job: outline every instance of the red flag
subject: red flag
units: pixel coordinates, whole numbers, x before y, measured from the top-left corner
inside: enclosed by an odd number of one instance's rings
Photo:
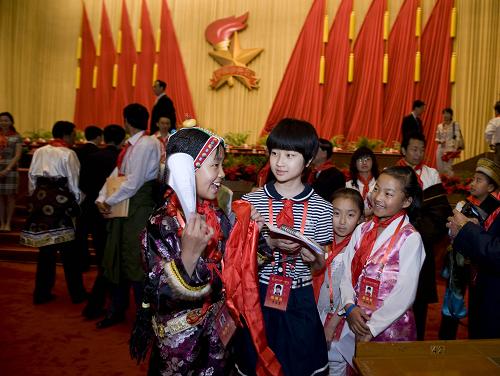
[[[431,160],[426,162],[435,166],[435,159],[437,143],[430,141],[434,139],[437,125],[442,122],[442,109],[450,106],[451,98],[450,70],[452,47],[453,40],[450,36],[450,30],[451,14],[453,6],[453,0],[437,0],[433,10],[425,26],[421,39],[422,61],[421,80],[416,86],[416,93],[415,97],[423,100],[426,104],[426,109],[422,116],[425,137],[428,141],[426,145],[426,155]]]
[[[389,80],[385,87],[384,110],[384,139],[390,146],[392,141],[401,139],[401,125],[403,117],[410,112],[414,98],[413,95],[415,85],[414,81],[415,61],[415,54],[417,50],[417,39],[415,35],[416,12],[419,0],[406,0],[403,4],[395,21],[389,36],[388,46],[389,64]]]
[[[141,10],[141,21],[140,32],[137,37],[141,40],[136,40],[137,46],[137,62],[136,79],[134,93],[135,101],[144,105],[150,110],[154,102],[154,94],[152,90],[153,78],[153,67],[155,59],[155,48],[153,32],[146,1],[143,0]]]
[[[192,118],[196,118],[195,112],[190,91],[184,66],[173,24],[167,2],[163,0],[161,14],[161,24],[160,28],[161,32],[159,57],[158,78],[167,83],[167,91],[175,106],[177,117],[177,122],[180,123],[187,117]]]
[[[113,69],[115,58],[115,50],[108,16],[104,2],[103,3],[102,8],[101,25],[100,38],[101,36],[100,56],[97,57],[97,66],[98,68],[97,83],[95,91],[95,97],[97,112],[97,125],[104,126],[110,123],[113,119],[113,112],[110,111],[112,103],[112,97],[114,91],[112,87]]]
[[[325,0],[315,0],[310,10],[302,29],[287,67],[262,133],[269,133],[280,120],[285,117],[292,117],[301,119],[311,122],[315,127],[320,124],[323,92],[323,87],[318,82],[321,54],[323,43],[323,26],[325,6]]]
[[[383,66],[384,48],[383,31],[384,13],[386,5],[386,0],[374,0],[368,11],[354,46],[354,81],[348,86],[347,95],[345,124],[348,140],[355,140],[360,136],[381,138],[382,134],[383,94]]]
[[[113,103],[113,122],[120,124],[123,122],[122,110],[125,106],[133,102],[134,91],[132,85],[133,67],[137,60],[137,56],[134,44],[133,36],[125,0],[122,1],[122,12],[120,30],[117,42],[117,46],[116,69],[116,85]]]
[[[83,129],[94,121],[95,117],[95,109],[93,105],[93,94],[92,83],[93,71],[95,60],[95,46],[91,30],[85,5],[83,5],[83,11],[81,31],[81,55],[79,65],[79,83],[77,83],[77,89],[75,105],[74,123],[76,124],[77,129]]]
[[[341,134],[345,134],[344,122],[346,98],[347,94],[348,60],[350,49],[350,45],[348,37],[350,17],[353,6],[353,0],[343,0],[340,5],[329,33],[325,56],[327,67],[325,74],[325,89],[323,105],[323,113],[321,124],[318,128],[318,133],[323,137],[329,139],[333,136]]]

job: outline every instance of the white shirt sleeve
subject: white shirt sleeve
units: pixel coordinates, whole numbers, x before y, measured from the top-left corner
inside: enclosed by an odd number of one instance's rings
[[[34,161],[36,161],[37,157],[37,155],[40,149],[36,149],[32,157],[32,161],[29,168],[28,175],[28,191],[30,196],[32,195],[35,189],[36,185],[36,175],[35,171],[36,169]]]
[[[83,198],[81,192],[79,188],[79,181],[80,163],[76,154],[72,149],[67,156],[67,160],[65,164],[67,170],[66,174],[68,182],[68,186],[70,190],[75,196],[76,200],[80,203]]]
[[[415,298],[418,285],[419,274],[425,258],[425,252],[422,240],[419,233],[415,232],[406,240],[399,251],[399,271],[397,281],[393,289],[385,299],[383,305],[378,310],[374,311],[370,319],[367,324],[371,332],[374,337],[381,333],[406,312],[412,305]]]
[[[159,171],[160,153],[160,146],[158,141],[154,137],[145,136],[136,143],[130,153],[126,157],[124,163],[126,163],[126,180],[115,193],[104,201],[111,206],[112,206],[135,195],[142,185],[148,181],[156,179]]]
[[[493,119],[488,122],[485,132],[485,139],[487,143],[491,145],[493,143],[493,139],[496,132],[496,125],[494,121],[493,120],[495,119]]]

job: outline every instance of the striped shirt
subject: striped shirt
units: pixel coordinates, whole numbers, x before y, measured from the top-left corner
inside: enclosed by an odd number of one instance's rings
[[[304,231],[304,235],[314,240],[321,245],[326,245],[331,243],[333,238],[333,208],[331,204],[319,196],[310,186],[306,185],[304,191],[292,198],[293,204],[294,228],[300,231],[304,209],[304,203],[308,201],[305,226]],[[274,274],[284,275],[293,278],[292,288],[300,287],[310,285],[312,281],[310,266],[302,261],[301,255],[285,255],[278,250],[272,250],[272,257],[265,261],[259,270],[259,281],[268,285],[270,276]],[[276,225],[276,217],[280,212],[284,205],[283,198],[276,190],[273,183],[268,183],[262,188],[254,192],[245,195],[241,198],[251,203],[264,218],[266,222],[270,222],[270,210],[269,203],[272,199],[272,204],[273,216],[272,223]],[[262,232],[263,237],[269,237],[269,232],[265,227]],[[285,268],[285,274],[283,268],[283,261],[286,261]]]

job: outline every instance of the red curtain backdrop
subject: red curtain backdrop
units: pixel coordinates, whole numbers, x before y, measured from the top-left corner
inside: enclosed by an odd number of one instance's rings
[[[354,50],[354,78],[347,90],[347,97],[345,123],[347,130],[347,139],[354,140],[361,136],[373,138],[381,138],[383,133],[382,129],[383,103],[383,59],[384,53],[383,22],[386,0],[374,0],[367,13],[355,43]]]
[[[167,84],[167,93],[174,103],[178,123],[182,123],[185,118],[196,118],[196,114],[194,108],[186,74],[174,27],[166,0],[163,0],[161,12],[161,31],[158,74],[158,79],[165,81]]]
[[[117,53],[116,63],[118,67],[117,79],[113,104],[113,113],[114,111],[113,121],[118,124],[123,124],[123,117],[122,113],[123,109],[127,104],[131,103],[133,98],[132,75],[133,66],[137,60],[137,56],[134,44],[133,36],[125,0],[123,0],[122,5],[121,26],[120,24],[121,38],[121,52]]]
[[[101,52],[97,60],[98,71],[97,84],[95,91],[95,101],[97,113],[97,116],[95,120],[96,125],[103,127],[113,121],[113,113],[112,108],[113,96],[115,92],[112,87],[113,67],[115,60],[115,49],[111,30],[108,16],[104,2],[103,1],[101,20]]]
[[[411,112],[413,100],[414,86],[415,59],[417,48],[417,38],[415,34],[415,29],[416,11],[419,0],[405,0],[394,23],[389,36],[388,47],[389,64],[388,77],[388,82],[385,86],[384,101],[383,140],[392,147],[394,140],[399,141],[401,138],[401,128],[402,118]]]
[[[421,80],[416,86],[415,98],[421,98],[426,104],[426,109],[422,117],[424,132],[427,140],[426,153],[427,162],[435,166],[435,154],[437,145],[434,140],[437,126],[442,120],[441,112],[443,108],[450,106],[451,98],[451,85],[449,81],[452,46],[452,40],[450,37],[450,29],[451,13],[453,6],[453,0],[437,0],[432,13],[429,18],[422,33],[421,46],[422,53]]]
[[[81,51],[81,58],[79,63],[80,71],[80,82],[76,94],[75,109],[74,122],[76,125],[77,129],[82,129],[93,122],[95,114],[94,104],[92,100],[93,96],[92,81],[93,69],[95,61],[95,47],[85,6],[83,6],[82,24],[81,31],[82,44]]]
[[[136,83],[134,93],[135,101],[144,105],[150,111],[154,103],[154,94],[152,90],[153,78],[153,67],[155,59],[155,47],[154,36],[152,27],[146,2],[146,0],[142,0],[141,15],[141,23],[142,37],[140,42],[141,46],[141,51],[137,53],[137,64]]]
[[[294,49],[265,125],[262,134],[269,133],[279,120],[285,117],[292,117],[302,119],[310,122],[316,127],[320,124],[323,87],[319,83],[319,72],[321,51],[323,42],[323,25],[325,6],[325,0],[314,0]]]
[[[347,88],[348,64],[348,60],[350,45],[348,37],[350,15],[353,8],[353,0],[343,0],[339,7],[330,31],[325,54],[326,63],[324,96],[323,103],[323,112],[321,122],[318,131],[321,137],[329,139],[336,135],[345,135],[344,122]]]

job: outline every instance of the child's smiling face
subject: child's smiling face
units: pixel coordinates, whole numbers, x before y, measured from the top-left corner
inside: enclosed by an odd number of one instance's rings
[[[304,158],[301,153],[296,151],[277,149],[272,149],[270,153],[270,167],[276,179],[279,183],[285,183],[294,181],[300,179],[305,166]]]

